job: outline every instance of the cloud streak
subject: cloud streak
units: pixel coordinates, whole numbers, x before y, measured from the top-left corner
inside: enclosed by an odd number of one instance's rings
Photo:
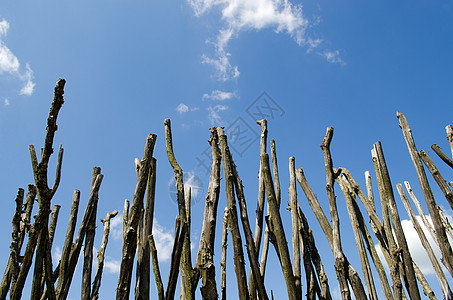
[[[203,94],[202,99],[202,100],[206,100],[223,101],[233,98],[235,95],[234,93],[230,92],[226,92],[218,90],[214,90],[210,93],[212,94]]]
[[[13,53],[6,45],[2,39],[7,35],[10,25],[5,19],[0,22],[0,75],[5,73],[10,75],[22,81],[23,85],[22,89],[19,92],[20,95],[24,95],[29,96],[33,94],[35,85],[34,81],[33,72],[29,64],[26,64],[24,73],[20,71],[20,63],[17,57]]]
[[[241,32],[251,30],[259,31],[263,29],[269,28],[273,29],[276,33],[285,33],[291,37],[298,45],[307,47],[307,53],[319,46],[322,40],[310,38],[306,33],[307,29],[313,25],[303,14],[302,5],[293,4],[288,0],[188,0],[196,16],[200,16],[213,10],[220,10],[223,27],[219,31],[214,41],[209,41],[215,46],[215,54],[212,58],[206,54],[202,56],[202,62],[210,65],[214,67],[217,73],[217,78],[222,81],[232,80],[238,78],[240,74],[238,66],[233,65],[230,61],[231,54],[227,50],[229,42]],[[319,54],[325,57],[330,62],[340,62],[339,53],[330,51],[327,51]]]

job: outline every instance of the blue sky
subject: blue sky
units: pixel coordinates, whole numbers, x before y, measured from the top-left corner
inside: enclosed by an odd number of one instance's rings
[[[314,1],[252,0],[114,1],[62,1],[20,2],[7,0],[0,3],[0,153],[1,174],[0,188],[4,206],[0,219],[5,242],[0,252],[6,258],[9,252],[10,232],[16,189],[33,182],[28,145],[42,146],[45,132],[45,123],[56,79],[66,78],[65,103],[60,113],[55,144],[65,147],[62,180],[53,203],[62,205],[53,252],[56,256],[64,238],[73,188],[82,190],[81,209],[87,204],[92,166],[100,166],[105,177],[101,188],[98,214],[100,219],[109,211],[122,210],[124,199],[132,199],[135,184],[134,157],[141,157],[146,136],[150,132],[158,135],[155,153],[159,172],[155,211],[159,230],[163,278],[167,278],[169,249],[177,208],[169,194],[172,171],[166,157],[163,120],[171,117],[176,157],[191,182],[198,183],[200,191],[193,206],[193,242],[197,249],[208,177],[202,163],[210,164],[203,153],[208,146],[209,127],[219,125],[246,130],[244,140],[230,141],[237,149],[232,153],[245,186],[250,218],[254,218],[259,156],[257,116],[257,108],[269,116],[269,139],[276,139],[284,204],[288,198],[288,158],[295,155],[297,167],[302,167],[322,204],[327,205],[323,159],[319,146],[328,125],[335,128],[332,150],[334,165],[347,167],[360,184],[364,186],[363,171],[370,170],[374,174],[370,151],[374,142],[381,140],[394,185],[409,179],[417,195],[422,198],[414,170],[398,125],[396,111],[404,112],[411,126],[419,149],[427,149],[435,142],[449,152],[444,127],[452,123],[453,75],[453,1]],[[108,299],[114,295],[117,279],[117,264],[121,256],[120,224],[115,224],[107,250],[108,265],[101,288],[101,298]],[[336,189],[346,253],[356,269],[360,269],[349,221],[340,191]],[[277,259],[273,253],[265,284],[277,295],[286,295]],[[301,190],[298,190],[299,202],[306,213],[321,249],[326,249],[326,242]],[[326,250],[323,256],[332,289],[337,289],[332,254]],[[448,204],[433,181],[432,186],[440,205],[451,214]],[[76,274],[70,294],[73,299],[79,298],[80,276]],[[229,266],[229,294],[234,296],[235,282],[232,262]],[[427,275],[434,289],[441,295],[434,275]],[[446,178],[451,179],[451,172],[435,160]],[[100,221],[95,244],[99,247],[102,233]],[[402,218],[408,219],[400,200],[396,196]],[[219,218],[226,203],[223,192],[219,208]],[[282,210],[289,231],[290,214]],[[49,177],[53,176],[55,161],[54,157]],[[273,112],[265,109],[266,103],[274,108]],[[216,259],[221,259],[219,247]]]

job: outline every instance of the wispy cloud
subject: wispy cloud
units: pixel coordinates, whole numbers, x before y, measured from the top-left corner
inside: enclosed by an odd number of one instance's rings
[[[195,111],[199,110],[199,107],[193,107],[189,108],[189,106],[183,103],[181,103],[176,107],[176,111],[180,114],[182,114],[186,113],[190,111]]]
[[[227,92],[218,90],[214,90],[210,93],[212,94],[203,94],[202,99],[205,100],[211,100],[222,101],[230,99],[236,95],[232,92]]]
[[[33,72],[29,64],[27,62],[26,66],[26,70],[24,74],[20,76],[21,78],[25,83],[25,84],[22,89],[21,89],[19,94],[21,95],[25,95],[29,96],[33,94],[35,85],[36,84],[32,81],[34,77],[33,74]]]
[[[221,20],[224,26],[219,31],[214,41],[209,41],[215,46],[215,54],[213,57],[206,55],[202,55],[202,62],[211,65],[216,69],[218,80],[225,81],[237,78],[240,74],[238,66],[233,65],[230,61],[231,54],[227,51],[229,42],[234,38],[242,31],[253,30],[258,31],[267,28],[272,28],[277,33],[287,33],[298,45],[307,47],[307,51],[310,51],[321,43],[321,39],[313,39],[306,34],[307,29],[313,25],[303,14],[302,8],[302,4],[293,4],[288,0],[244,0],[240,1],[234,0],[188,0],[196,15],[199,16],[212,10],[217,9],[221,11]],[[334,60],[328,60],[334,62]]]
[[[327,50],[319,54],[324,57],[325,57],[328,62],[334,63],[345,64],[340,55],[340,51],[339,50],[331,51]]]
[[[11,75],[16,78],[23,82],[23,86],[19,93],[21,95],[25,95],[29,96],[33,94],[35,84],[33,81],[33,72],[29,64],[26,64],[25,71],[21,73],[20,67],[20,63],[17,57],[13,53],[6,45],[3,40],[3,37],[5,37],[9,29],[10,25],[5,19],[0,22],[0,75],[4,73]]]
[[[186,105],[182,103],[178,105],[176,109],[180,114],[181,114],[185,113],[189,111],[189,107]]]
[[[228,110],[228,106],[224,105],[217,105],[213,106],[210,106],[207,108],[208,112],[208,117],[211,124],[213,126],[225,125],[223,120],[220,115],[220,112]]]
[[[8,98],[5,98],[4,100],[4,104],[5,106],[9,106],[10,104],[10,102]]]

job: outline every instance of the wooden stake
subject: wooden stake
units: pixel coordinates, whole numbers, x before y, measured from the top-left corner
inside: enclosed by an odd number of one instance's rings
[[[330,146],[333,135],[333,127],[328,127],[326,134],[320,147],[322,150],[324,155],[326,175],[326,189],[329,202],[331,220],[332,224],[333,250],[335,258],[335,268],[340,287],[342,298],[344,300],[351,299],[349,288],[347,281],[347,272],[345,260],[341,245],[339,221],[336,202],[336,197],[334,191],[334,184],[335,176],[333,170],[333,165],[330,150]]]
[[[188,220],[185,201],[184,191],[183,172],[175,157],[173,149],[173,143],[171,129],[171,123],[170,119],[165,119],[164,123],[165,127],[166,146],[167,156],[174,172],[175,176],[177,191],[177,199],[180,218],[185,222]],[[181,261],[180,260],[182,276],[184,279],[185,286],[182,290],[186,291],[186,300],[192,300],[195,296],[195,292],[192,263],[191,260],[190,237],[190,227],[185,232]]]
[[[153,267],[153,271],[154,273],[157,291],[159,300],[164,300],[165,298],[164,290],[160,272],[158,260],[157,251],[154,240],[153,235],[149,235],[148,237],[150,248]]]
[[[101,245],[97,254],[98,262],[96,274],[93,283],[93,287],[90,299],[95,300],[99,299],[99,289],[101,284],[101,280],[103,271],[105,251],[107,246],[110,229],[110,220],[115,217],[119,213],[116,210],[111,213],[109,212],[104,219],[100,219],[104,226],[104,230]]]
[[[357,225],[361,233],[369,253],[378,273],[385,298],[392,300],[393,298],[392,292],[388,281],[384,267],[378,255],[370,234],[367,228],[362,214],[355,198],[352,194],[351,198],[352,202],[352,208],[354,208],[354,215],[353,217],[357,219]],[[358,195],[362,202],[371,203],[367,198],[363,198],[364,196],[360,188],[348,170],[341,167],[342,175],[346,177],[348,190],[350,189],[354,190],[355,194]],[[384,256],[388,262],[389,256],[388,250],[383,242],[385,236],[384,234],[383,238],[372,221],[370,221],[376,236],[380,236],[379,241],[381,249],[383,249]],[[371,179],[369,171],[366,176],[370,181],[367,185],[367,187],[371,187]],[[370,208],[375,214],[374,204],[374,200]],[[379,224],[382,224],[379,218],[377,218]]]
[[[215,276],[215,268],[213,260],[214,252],[216,222],[217,218],[217,210],[220,193],[220,173],[221,153],[218,144],[218,138],[216,128],[210,128],[211,136],[209,141],[211,148],[212,161],[210,178],[206,200],[203,219],[199,248],[195,269],[199,270],[203,281],[203,285],[201,288],[202,295],[204,299],[217,299],[218,297]]]
[[[295,158],[290,156],[289,161],[289,167],[290,181],[288,190],[290,201],[290,205],[292,225],[292,235],[293,257],[293,265],[295,282],[296,288],[296,292],[299,294],[298,297],[302,298],[301,279],[301,264],[300,249],[299,232],[300,222],[299,217],[297,197],[295,169]]]
[[[157,136],[153,134],[148,134],[144,152],[139,173],[139,178],[137,182],[129,214],[128,229],[123,245],[122,258],[117,288],[116,298],[117,300],[129,298],[130,288],[133,266],[137,245],[137,235],[138,225],[142,209],[143,209],[143,200],[149,175],[149,171],[155,143]]]
[[[400,122],[400,126],[402,130],[411,158],[414,164],[423,194],[429,210],[436,234],[436,238],[442,254],[444,264],[453,276],[453,252],[448,240],[446,233],[439,216],[436,203],[431,189],[430,188],[423,166],[420,160],[412,134],[412,132],[404,115],[399,112],[398,111],[397,116]]]
[[[226,260],[227,250],[228,222],[229,224],[228,219],[229,211],[227,207],[225,207],[224,212],[223,222],[222,239],[222,250],[220,266],[221,268],[221,300],[226,300]]]
[[[317,198],[309,185],[301,168],[297,168],[296,171],[296,177],[305,194],[309,204],[317,219],[327,239],[333,254],[333,242],[332,229],[321,207]],[[357,272],[348,261],[345,257],[345,261],[347,264],[348,276],[348,280],[352,287],[357,299],[366,299],[366,294],[363,285],[359,276]]]
[[[232,173],[233,171],[235,189],[240,211],[242,225],[246,239],[247,251],[252,270],[254,281],[257,287],[259,298],[262,299],[267,300],[268,298],[264,285],[264,281],[261,275],[258,262],[257,250],[256,250],[250,226],[248,218],[246,202],[244,194],[242,182],[239,177],[236,167],[231,157],[230,158],[231,164]],[[253,295],[256,293],[253,291]],[[249,296],[253,297],[252,295]]]
[[[234,257],[233,255],[238,288],[239,299],[249,299],[249,295],[247,285],[244,256],[242,248],[243,246],[238,224],[238,220],[236,204],[234,193],[234,177],[232,169],[231,155],[230,155],[226,136],[223,131],[223,127],[217,127],[217,133],[220,140],[220,144],[222,155],[225,183],[225,188],[229,214],[228,220],[233,243]]]
[[[448,125],[445,127],[447,135],[447,140],[449,141],[451,149],[452,155],[453,158],[453,127],[452,125]]]
[[[259,251],[261,243],[263,227],[263,223],[264,207],[265,199],[264,178],[262,172],[262,167],[260,161],[258,176],[258,180],[259,184],[258,189],[258,198],[256,212],[256,219],[254,235],[254,247]],[[260,144],[260,155],[266,153],[267,143],[267,137],[268,131],[266,118],[255,122],[261,127]],[[256,292],[256,284],[253,277],[251,268],[249,274],[249,293],[252,300],[257,299]],[[260,274],[264,279],[264,272]],[[263,242],[266,243],[266,241]]]
[[[365,283],[367,287],[369,299],[377,300],[378,299],[371,269],[369,261],[367,256],[365,247],[361,232],[360,227],[359,221],[357,216],[360,212],[357,205],[354,193],[346,177],[342,174],[339,175],[341,176],[337,176],[336,180],[339,185],[340,186],[346,201],[346,204],[354,234],[356,240],[356,244],[362,266],[362,270],[365,278]]]
[[[434,144],[430,146],[434,151],[446,164],[452,168],[453,168],[453,160],[449,158],[446,154],[444,154],[439,146],[435,144]]]
[[[56,291],[57,299],[61,300],[66,299],[69,289],[81,250],[86,232],[89,222],[91,215],[93,212],[95,199],[97,199],[101,183],[103,178],[103,174],[99,174],[96,178],[95,184],[91,190],[89,199],[80,226],[76,239],[74,243],[71,248],[65,272],[64,277],[59,277]]]
[[[265,188],[269,205],[270,213],[269,219],[270,231],[275,238],[275,247],[279,257],[286,284],[288,296],[288,299],[299,299],[296,290],[295,280],[286,239],[277,201],[276,198],[269,166],[269,159],[267,153],[264,153],[261,157],[261,164],[263,165],[263,169],[265,184]]]
[[[453,193],[451,190],[435,165],[429,157],[425,151],[421,150],[419,153],[419,155],[422,160],[427,167],[430,172],[438,185],[444,194],[444,195],[453,210]]]
[[[93,212],[89,221],[86,233],[84,251],[84,261],[82,273],[81,294],[81,299],[86,300],[91,299],[91,279],[93,259],[93,250],[96,227],[97,212],[98,202],[98,196],[94,201],[94,207]],[[91,184],[92,189],[96,179],[97,175],[101,174],[101,167],[93,167],[92,177]]]
[[[431,263],[435,272],[445,298],[446,299],[453,299],[453,295],[444,274],[438,261],[434,254],[434,252],[429,243],[424,233],[422,228],[418,222],[406,195],[401,184],[397,184],[397,189],[402,201],[414,227],[419,237],[421,242],[427,253]]]

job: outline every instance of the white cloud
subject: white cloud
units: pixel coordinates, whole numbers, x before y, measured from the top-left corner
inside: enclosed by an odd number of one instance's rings
[[[189,111],[189,107],[186,105],[182,103],[178,105],[176,109],[180,114],[181,114],[185,113]]]
[[[185,192],[186,194],[189,190],[190,187],[191,191],[191,199],[196,200],[197,200],[200,195],[202,191],[202,184],[201,179],[194,173],[196,172],[188,172],[184,173],[184,186]]]
[[[219,113],[228,109],[228,106],[222,105],[218,105],[214,106],[210,106],[207,108],[208,112],[208,117],[210,121],[212,126],[226,125],[224,124],[224,122]]]
[[[199,110],[199,107],[194,107],[190,108],[185,104],[182,103],[177,106],[176,111],[180,113],[181,114],[191,111],[195,111]]]
[[[26,70],[25,74],[21,76],[23,81],[25,81],[26,82],[19,94],[21,95],[25,95],[29,96],[32,95],[34,90],[35,84],[32,80],[33,80],[33,72],[28,63],[26,65]]]
[[[231,92],[226,92],[218,90],[214,90],[210,93],[212,94],[203,94],[202,99],[204,100],[209,99],[213,100],[222,101],[230,99],[235,96],[235,94]]]
[[[155,241],[158,257],[159,262],[161,262],[169,260],[171,256],[171,252],[173,247],[174,235],[170,231],[170,230],[159,224],[156,219],[154,219],[153,230],[153,236]]]
[[[123,216],[122,214],[110,220],[110,232],[109,237],[112,237],[114,241],[115,239],[116,241],[124,239],[123,238]]]
[[[335,63],[344,64],[344,61],[341,59],[339,50],[331,51],[327,50],[322,53],[319,54],[324,57],[325,57],[327,61],[331,63]]]
[[[171,253],[173,245],[173,235],[170,230],[159,224],[156,218],[154,218],[153,227],[153,234],[158,254],[159,262],[163,261],[167,261],[171,257]],[[111,220],[110,236],[115,240],[122,240],[122,225],[123,215],[119,215]],[[105,267],[109,269],[112,273],[119,272],[119,269],[121,261],[115,260],[106,256],[105,261]]]
[[[17,57],[13,53],[5,44],[2,39],[7,33],[9,29],[9,24],[5,19],[0,22],[0,74],[7,73],[20,80],[25,84],[19,92],[20,95],[25,95],[29,96],[33,94],[35,83],[31,80],[33,80],[33,72],[29,64],[26,64],[26,70],[22,73],[20,70],[20,63]]]
[[[110,273],[115,274],[119,274],[120,270],[121,262],[121,260],[116,260],[108,256],[106,256],[104,262],[104,268],[107,269]]]
[[[10,104],[10,102],[8,98],[5,98],[4,100],[4,104],[5,106],[9,106]]]
[[[52,262],[54,266],[57,266],[61,258],[62,252],[61,248],[58,246],[56,246],[54,252],[52,256]],[[1,33],[1,29],[0,31]]]
[[[188,0],[196,15],[199,16],[207,12],[216,8],[221,11],[221,20],[224,24],[223,27],[216,36],[215,42],[211,42],[215,47],[215,54],[213,58],[203,54],[202,62],[211,65],[216,69],[218,79],[225,81],[237,78],[240,74],[237,66],[233,66],[230,61],[231,54],[227,50],[228,44],[232,38],[236,38],[241,31],[253,30],[258,31],[267,28],[272,28],[277,33],[283,32],[289,35],[299,45],[308,47],[308,52],[317,47],[321,43],[321,39],[313,39],[307,36],[306,32],[308,28],[319,21],[310,22],[304,17],[301,4],[293,4],[288,0]],[[332,62],[339,62],[334,60],[328,60]]]
[[[422,245],[419,237],[411,221],[406,219],[407,220],[401,220],[401,223],[412,258],[420,269],[424,275],[432,274],[436,274],[427,255],[426,251]],[[426,227],[424,225],[420,216],[415,216],[418,222],[422,228],[426,237],[434,252],[440,263],[441,254],[436,244],[436,243]],[[374,245],[377,251],[379,256],[385,267],[388,271],[388,267],[386,263],[383,255],[379,246],[380,245]],[[428,215],[427,217],[429,222],[432,224],[431,219]],[[449,239],[451,244],[451,239]]]

